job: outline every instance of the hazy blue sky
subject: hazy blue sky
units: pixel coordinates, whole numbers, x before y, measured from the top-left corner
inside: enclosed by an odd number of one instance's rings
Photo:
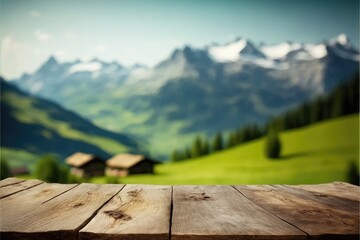
[[[109,61],[116,60],[123,64],[128,65],[137,62],[153,65],[168,56],[172,50],[185,44],[202,47],[213,42],[224,43],[240,36],[251,40],[255,43],[277,43],[285,40],[314,43],[331,38],[341,33],[347,34],[354,45],[359,49],[359,0],[233,0],[183,0],[179,1],[149,0],[138,1],[102,0],[0,0],[0,37],[1,41],[0,74],[9,79],[18,76],[25,71],[32,72],[51,55],[55,55],[61,62],[76,59],[88,60],[95,57]]]

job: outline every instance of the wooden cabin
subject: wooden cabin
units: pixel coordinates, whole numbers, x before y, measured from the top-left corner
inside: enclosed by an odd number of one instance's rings
[[[94,155],[78,152],[77,152],[67,158],[66,159],[66,163],[71,166],[71,174],[73,174],[82,177],[103,176],[105,172],[105,162],[101,159]]]
[[[126,176],[131,174],[152,173],[154,172],[154,167],[155,161],[152,160],[142,155],[124,154],[119,154],[109,159],[106,163],[107,167],[106,168],[106,175],[113,176]]]

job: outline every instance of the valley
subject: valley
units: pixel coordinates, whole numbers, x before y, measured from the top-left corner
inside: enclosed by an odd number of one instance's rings
[[[143,65],[124,66],[117,62],[106,62],[95,58],[89,61],[59,62],[55,57],[51,57],[34,73],[25,75],[12,81],[22,90],[43,98],[49,99],[75,112],[102,128],[112,131],[124,133],[135,138],[155,158],[166,162],[171,151],[176,148],[188,146],[197,134],[210,138],[219,131],[227,132],[249,123],[263,124],[269,119],[308,100],[327,93],[346,80],[358,71],[359,53],[351,44],[347,36],[342,34],[334,38],[315,44],[282,42],[274,45],[257,45],[248,40],[240,38],[225,44],[214,44],[199,48],[187,46],[176,49],[165,59],[153,67],[147,67]]]

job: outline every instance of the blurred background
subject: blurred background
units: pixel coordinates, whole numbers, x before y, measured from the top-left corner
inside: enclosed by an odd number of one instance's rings
[[[359,1],[307,0],[302,1],[268,0],[208,0],[204,1],[124,0],[84,1],[0,0],[1,142],[1,179],[11,176],[41,179],[50,182],[138,183],[159,184],[269,184],[282,183],[293,184],[344,181],[359,185]]]

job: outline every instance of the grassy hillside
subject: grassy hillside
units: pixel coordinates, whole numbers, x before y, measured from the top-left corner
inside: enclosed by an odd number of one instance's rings
[[[49,153],[55,154],[62,159],[77,151],[81,151],[96,154],[105,158],[120,152],[142,152],[141,146],[130,137],[126,135],[112,132],[104,130],[96,126],[72,112],[65,109],[60,106],[49,101],[31,96],[21,91],[7,82],[1,80],[1,133],[2,137],[1,146],[1,158],[8,159],[9,165],[14,166],[25,165],[30,166],[41,155]]]
[[[270,160],[264,157],[263,151],[264,139],[256,140],[240,146],[200,158],[177,163],[170,163],[157,166],[155,175],[144,175],[132,176],[121,179],[121,182],[128,183],[173,184],[265,184],[286,183],[290,184],[307,183],[318,183],[334,181],[346,181],[350,161],[359,162],[359,118],[357,114],[345,117],[326,121],[303,128],[284,132],[280,134],[283,150],[281,159],[275,160]],[[98,182],[104,182],[102,178],[92,180]]]

